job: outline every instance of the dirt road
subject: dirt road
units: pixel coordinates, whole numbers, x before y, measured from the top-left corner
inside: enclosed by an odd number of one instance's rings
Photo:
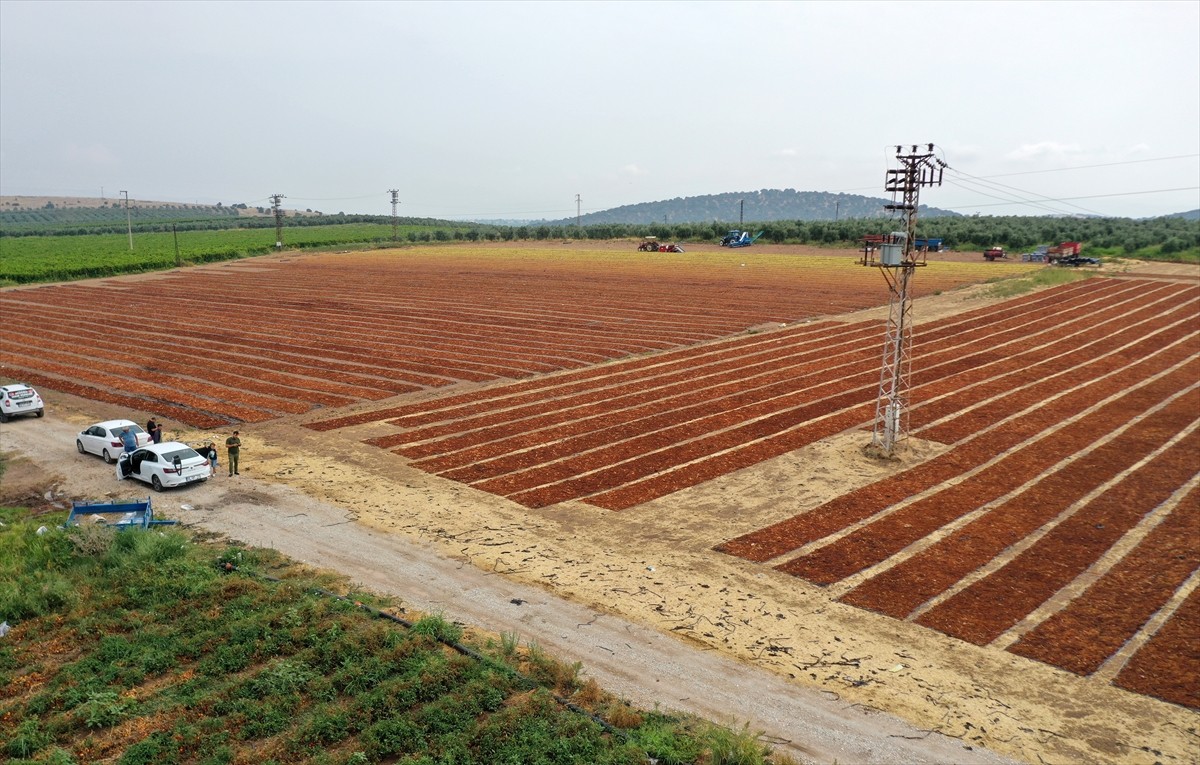
[[[222,474],[204,484],[152,495],[157,513],[254,545],[273,548],[313,566],[337,570],[368,589],[398,597],[410,608],[433,612],[495,632],[514,632],[568,661],[582,661],[585,672],[609,690],[640,705],[687,711],[729,724],[763,731],[765,740],[807,763],[1009,763],[1008,759],[955,738],[920,730],[896,717],[841,698],[834,692],[805,688],[765,671],[611,614],[597,611],[546,591],[447,557],[405,536],[380,532],[356,521],[347,508],[314,499],[286,485],[252,478],[249,472],[233,479]],[[3,495],[10,501],[30,492],[43,493],[53,486],[61,497],[132,497],[154,493],[142,484],[117,483],[113,469],[95,457],[76,454],[72,445],[85,417],[51,392],[48,398],[48,417],[15,421],[0,428],[0,450],[14,459],[5,477]]]

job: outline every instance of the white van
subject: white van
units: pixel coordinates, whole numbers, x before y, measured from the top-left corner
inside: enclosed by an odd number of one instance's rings
[[[0,423],[8,422],[11,417],[30,414],[40,417],[44,416],[44,406],[40,395],[30,386],[20,383],[0,386]]]

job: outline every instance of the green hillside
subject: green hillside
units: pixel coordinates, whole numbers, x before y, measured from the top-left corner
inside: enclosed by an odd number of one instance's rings
[[[799,192],[793,189],[765,189],[757,191],[726,193],[673,199],[622,206],[581,216],[582,225],[617,223],[645,224],[658,223],[700,223],[752,221],[759,222],[788,221],[828,221],[882,217],[885,213],[884,207],[890,200],[851,194],[809,191]],[[919,213],[923,217],[957,216],[957,213],[922,206]],[[576,223],[575,217],[549,224],[567,225]]]

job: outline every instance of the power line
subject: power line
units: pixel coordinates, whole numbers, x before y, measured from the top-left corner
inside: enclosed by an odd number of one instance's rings
[[[1164,157],[1096,164],[1075,166],[1061,168],[1025,171],[987,176],[991,178],[1006,177],[1020,175],[1060,172],[1066,172],[1076,170],[1154,162],[1193,158],[1200,157],[1200,154],[1187,154]]]
[[[1064,202],[1072,200],[1116,197],[1123,196],[1129,196],[1150,194],[1200,190],[1200,186],[1186,187],[1129,192],[1069,197],[1054,199],[1048,199],[1045,201],[1056,202]],[[1018,204],[1022,204],[1019,202],[998,202],[970,206],[973,207],[1000,206]],[[961,207],[948,207],[943,209],[968,209]]]
[[[1075,214],[1069,211],[1052,207],[1048,202],[1052,201],[1047,197],[1022,189],[992,181],[985,181],[949,168],[954,174],[963,177],[961,183],[951,179],[950,183],[973,192],[1002,201],[1006,198],[982,191],[974,186],[981,186],[985,189],[1002,194],[1007,190],[1036,198],[1016,197],[1016,203],[1026,204],[1060,214]],[[1069,205],[1077,210],[1090,214],[1101,215],[1098,211],[1086,209],[1078,205]]]

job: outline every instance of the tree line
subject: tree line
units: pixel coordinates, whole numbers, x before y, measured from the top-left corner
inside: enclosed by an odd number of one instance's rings
[[[946,247],[954,249],[979,249],[998,246],[1014,251],[1067,241],[1079,241],[1093,249],[1129,254],[1151,251],[1156,255],[1189,254],[1200,257],[1200,220],[1177,217],[1142,219],[1116,218],[1073,218],[1022,216],[931,216],[919,219],[918,236],[943,239]],[[563,222],[507,225],[407,217],[394,219],[385,215],[292,215],[284,218],[284,228],[368,223],[390,227],[393,223],[408,228],[403,237],[408,242],[458,241],[498,241],[575,239],[605,240],[654,236],[663,241],[715,242],[737,225],[719,221],[707,223],[601,223],[579,226]],[[885,234],[903,227],[899,219],[879,217],[832,220],[783,220],[746,223],[745,228],[760,235],[763,243],[855,246],[866,235]],[[274,216],[240,217],[224,212],[197,218],[194,211],[147,209],[131,222],[135,233],[237,229],[269,229],[275,226]],[[0,237],[77,235],[126,233],[126,220],[78,221],[74,225],[52,220],[39,222],[26,217],[19,226],[11,223],[12,212],[0,213]],[[379,243],[391,241],[384,228]],[[66,213],[66,209],[27,212]]]

